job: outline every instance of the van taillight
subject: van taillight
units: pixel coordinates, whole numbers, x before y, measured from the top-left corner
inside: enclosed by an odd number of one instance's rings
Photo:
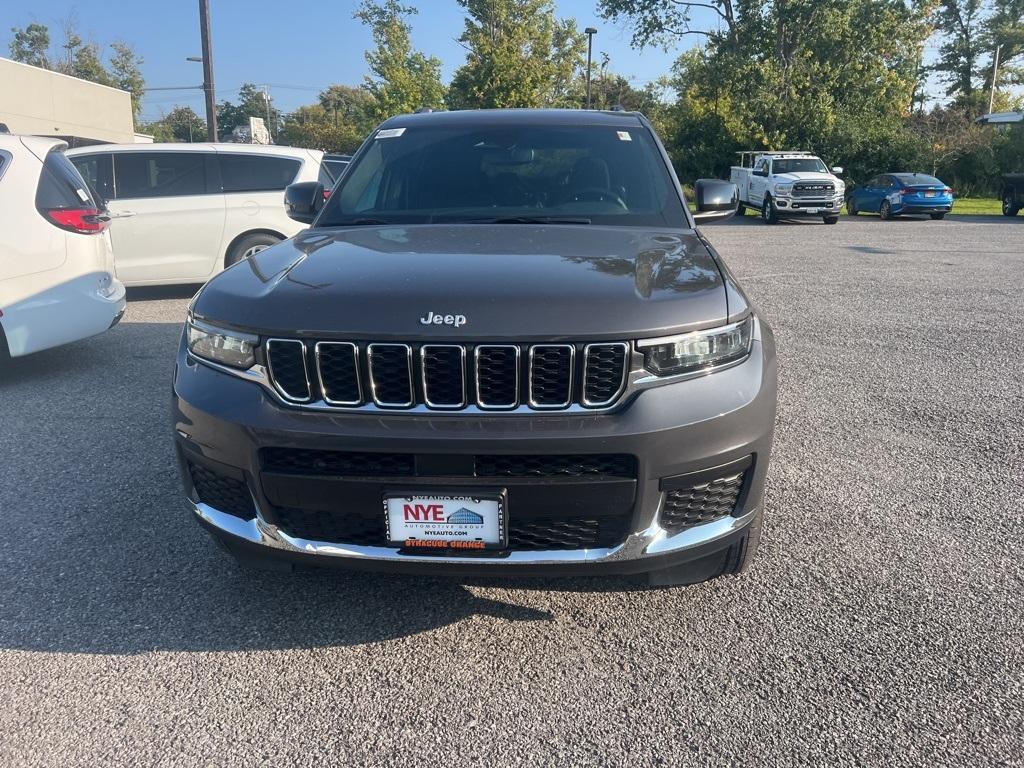
[[[61,208],[47,210],[43,213],[57,226],[69,231],[85,234],[99,233],[105,230],[109,221],[109,217],[105,216],[101,211],[95,208]]]

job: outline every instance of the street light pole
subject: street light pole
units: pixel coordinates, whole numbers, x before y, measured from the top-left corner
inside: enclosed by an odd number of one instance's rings
[[[592,101],[591,98],[591,79],[592,57],[592,43],[593,35],[597,33],[596,28],[591,27],[587,27],[584,32],[588,37],[587,70],[586,103],[586,108],[590,110]]]
[[[1000,43],[996,49],[994,58],[992,80],[990,91],[989,115],[992,113],[994,105],[994,96],[998,74],[999,59],[1002,46]]]
[[[199,11],[204,81],[203,86],[205,97],[208,141],[213,142],[218,141],[212,54],[212,47],[210,27],[209,0],[199,0]]]

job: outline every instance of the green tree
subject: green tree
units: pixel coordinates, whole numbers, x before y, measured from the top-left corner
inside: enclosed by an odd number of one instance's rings
[[[189,106],[178,106],[172,109],[161,121],[169,128],[174,141],[187,142],[206,141],[206,122]]]
[[[984,22],[984,9],[982,0],[941,0],[936,18],[937,30],[942,37],[938,58],[931,68],[946,86],[946,95],[954,97],[954,104],[973,112],[980,111],[983,98],[977,87],[979,63],[985,47]]]
[[[709,39],[717,39],[723,36],[734,44],[738,44],[737,14],[734,0],[706,0],[688,3],[684,0],[598,0],[598,13],[604,18],[631,29],[633,46],[640,48],[653,44],[669,48],[686,36],[698,36]],[[705,29],[694,25],[692,14],[695,8],[713,11],[721,28]]]
[[[248,127],[250,117],[263,118],[272,137],[276,137],[281,129],[282,115],[263,89],[252,83],[245,83],[239,90],[237,103],[225,100],[217,106],[217,115],[218,131],[222,139],[230,139],[233,131],[236,127]]]
[[[344,85],[336,84],[330,86],[321,92],[318,99],[326,114],[334,124],[352,126],[355,131],[364,135],[370,132],[374,126],[374,98],[366,89]]]
[[[991,4],[991,12],[984,22],[984,47],[993,55],[997,46],[1001,46],[999,73],[997,87],[1024,84],[1024,16],[1024,0],[993,0]],[[993,63],[991,59],[983,69],[984,88],[988,89],[992,82]],[[1007,96],[997,108],[1007,109],[1012,106]]]
[[[394,115],[412,112],[422,107],[439,108],[443,105],[445,89],[441,81],[441,61],[413,49],[411,39],[411,28],[406,19],[417,11],[413,8],[401,5],[397,0],[365,0],[353,16],[371,29],[375,47],[364,54],[371,73],[365,79],[363,87],[374,99],[368,111],[375,123]]]
[[[326,109],[320,103],[300,107],[286,118],[281,133],[281,142],[289,145],[339,153],[353,153],[361,143],[366,133],[352,121],[335,120],[335,113]]]
[[[449,89],[448,102],[453,108],[483,108],[565,106],[580,104],[571,94],[574,76],[584,61],[586,46],[584,35],[579,32],[574,20],[559,20],[555,15],[553,0],[457,0],[467,11],[464,31],[459,40],[467,50],[467,62],[456,71]]]
[[[142,100],[145,90],[145,81],[141,71],[142,59],[131,46],[122,41],[115,41],[111,46],[114,52],[110,58],[108,76],[114,86],[127,91],[131,94],[133,113],[136,119],[141,112]]]
[[[37,23],[31,23],[24,28],[12,28],[13,37],[9,45],[9,52],[13,60],[34,66],[49,69],[50,65],[49,57],[50,37],[48,27]]]

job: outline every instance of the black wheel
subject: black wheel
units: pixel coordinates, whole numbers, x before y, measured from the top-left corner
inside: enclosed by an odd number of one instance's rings
[[[737,207],[736,216],[741,217],[745,216],[746,208],[741,202]]]
[[[770,197],[766,196],[764,199],[761,210],[761,217],[764,222],[772,225],[777,224],[779,220],[777,211],[771,201]]]
[[[851,216],[855,216],[859,214],[859,211],[856,205],[854,198],[852,196],[846,201],[846,206],[847,214]]]
[[[1002,212],[1004,216],[1012,217],[1017,215],[1021,207],[1016,203],[1014,194],[1012,190],[1007,190],[1003,192],[1002,201]]]
[[[941,220],[945,217],[945,213],[941,212],[937,213],[933,213],[929,215],[932,220]]]
[[[6,337],[2,327],[0,327],[0,377],[4,376],[4,371],[6,370],[11,359],[9,353],[9,349]]]
[[[748,569],[758,550],[762,532],[763,510],[758,509],[753,520],[742,537],[725,549],[694,561],[670,568],[652,572],[648,576],[649,583],[653,586],[671,586],[697,584],[721,576],[739,574]]]
[[[827,216],[822,218],[825,225],[833,225],[837,224],[839,220],[839,216]]]
[[[255,233],[243,237],[234,244],[225,257],[225,267],[228,267],[244,259],[281,241],[282,238],[266,233]]]
[[[893,216],[890,203],[885,199],[881,204],[879,213],[881,220],[891,220]]]

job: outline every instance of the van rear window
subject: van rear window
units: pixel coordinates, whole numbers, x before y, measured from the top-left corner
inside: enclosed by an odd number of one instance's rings
[[[301,164],[299,160],[291,158],[224,153],[219,153],[223,188],[226,193],[253,191],[271,191],[282,190],[292,183],[298,173]]]
[[[36,207],[41,210],[50,210],[66,208],[99,208],[87,184],[71,162],[61,150],[53,150],[45,158],[36,193]]]

